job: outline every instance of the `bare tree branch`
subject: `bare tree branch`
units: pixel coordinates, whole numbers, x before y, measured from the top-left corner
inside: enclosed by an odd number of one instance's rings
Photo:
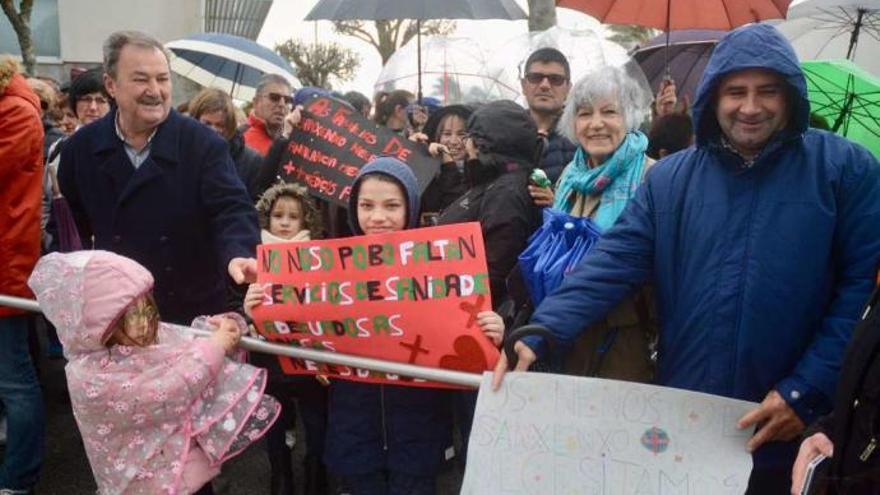
[[[19,43],[22,56],[23,64],[27,73],[33,75],[36,61],[33,49],[33,45],[30,26],[30,19],[33,6],[33,0],[21,0],[17,12],[13,0],[0,0],[0,5],[15,30]]]
[[[362,21],[334,21],[334,30],[338,33],[352,36],[368,43],[377,49],[382,59],[382,64],[386,63],[397,49],[408,42],[416,35],[417,25],[416,21],[396,19],[396,20],[375,20],[372,27],[376,34],[367,30],[366,24]],[[431,20],[421,22],[421,35],[446,35],[455,30],[455,21]]]
[[[629,50],[642,45],[656,35],[656,31],[651,28],[634,25],[609,25],[608,28],[610,32],[608,39],[620,44],[625,48]]]
[[[556,25],[557,21],[556,12],[556,8],[554,0],[528,0],[529,12],[529,31],[543,31]]]
[[[352,50],[344,48],[335,43],[328,43],[314,44],[299,40],[290,39],[275,46],[275,51],[292,63],[298,68],[297,77],[306,85],[332,89],[329,76],[334,76],[340,81],[346,81],[352,79],[356,70],[360,63],[359,57]]]
[[[333,21],[334,31],[340,34],[349,35],[373,45],[378,50],[380,45],[378,40],[368,31],[364,27],[364,23],[361,21]]]

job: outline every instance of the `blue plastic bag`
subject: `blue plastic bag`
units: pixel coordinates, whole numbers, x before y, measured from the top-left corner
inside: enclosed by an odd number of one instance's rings
[[[599,230],[592,221],[586,218],[575,217],[554,209],[547,208],[543,210],[544,224],[530,237],[528,245],[518,258],[524,282],[535,307],[559,286],[567,273],[571,271],[589,251],[601,235]]]

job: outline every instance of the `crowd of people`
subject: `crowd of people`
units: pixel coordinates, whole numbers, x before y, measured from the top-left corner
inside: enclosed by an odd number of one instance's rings
[[[100,493],[210,493],[223,461],[265,436],[272,495],[294,493],[290,432],[298,415],[305,429],[305,493],[431,494],[449,458],[465,458],[477,393],[284,375],[275,356],[254,354],[245,365],[235,349],[242,335],[254,334],[251,311],[263,301],[264,287],[256,283],[255,249],[258,244],[377,234],[424,226],[479,222],[486,247],[492,305],[476,319],[486,338],[500,348],[511,328],[526,321],[544,326],[552,337],[529,336],[513,343],[517,371],[538,370],[659,384],[760,403],[733,426],[755,430],[747,448],[754,458],[748,494],[799,493],[806,465],[820,453],[832,458],[829,493],[879,493],[880,466],[874,453],[880,396],[873,372],[878,316],[864,310],[876,285],[880,254],[880,163],[865,149],[829,132],[813,129],[804,76],[791,46],[774,27],[753,24],[728,33],[716,46],[692,105],[666,80],[650,103],[625,70],[606,66],[575,80],[565,55],[551,47],[527,54],[520,83],[526,107],[507,100],[450,105],[399,90],[374,96],[294,87],[281,75],[264,76],[245,112],[224,91],[209,87],[172,109],[170,62],[162,44],[144,32],[115,32],[103,43],[104,66],[77,73],[65,87],[21,75],[13,61],[0,62],[0,259],[5,267],[0,294],[37,298],[49,324],[49,353],[63,347],[72,406]],[[415,143],[441,164],[431,184],[420,184],[406,162],[379,156],[359,169],[346,208],[311,195],[306,187],[280,180],[307,101],[315,97],[336,98],[360,114]],[[0,305],[0,408],[8,429],[0,480],[0,495],[32,493],[45,451],[45,412],[28,344],[35,317]],[[602,237],[554,291],[536,305],[530,301],[517,260],[542,222],[543,208],[590,220]],[[215,330],[212,338],[195,340],[173,324]],[[500,387],[509,366],[504,353],[495,367],[494,388]],[[859,320],[858,346],[849,346]]]

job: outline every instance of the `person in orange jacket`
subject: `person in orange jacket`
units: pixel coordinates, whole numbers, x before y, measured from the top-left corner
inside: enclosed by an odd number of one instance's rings
[[[245,145],[257,152],[262,156],[266,156],[273,142],[281,133],[284,119],[291,110],[293,89],[285,78],[276,74],[266,74],[258,83],[253,101],[253,109],[246,124],[239,129],[243,134]]]
[[[19,73],[17,63],[11,60],[0,61],[0,144],[0,248],[0,266],[4,267],[0,281],[0,295],[34,298],[26,283],[40,255],[40,229],[43,165],[43,132],[39,99]],[[45,411],[40,389],[28,349],[28,325],[23,311],[0,306],[0,401],[6,414],[8,431],[6,449],[0,469],[0,493],[28,494],[37,482],[44,451]]]

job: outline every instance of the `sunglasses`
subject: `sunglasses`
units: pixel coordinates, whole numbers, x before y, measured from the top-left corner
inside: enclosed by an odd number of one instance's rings
[[[547,74],[536,72],[528,72],[524,78],[531,84],[536,85],[541,83],[546,78],[552,86],[560,86],[566,83],[569,80],[566,76],[558,74]]]
[[[277,104],[283,100],[286,105],[291,105],[294,99],[290,96],[278,93],[269,93],[265,95],[273,104]]]

